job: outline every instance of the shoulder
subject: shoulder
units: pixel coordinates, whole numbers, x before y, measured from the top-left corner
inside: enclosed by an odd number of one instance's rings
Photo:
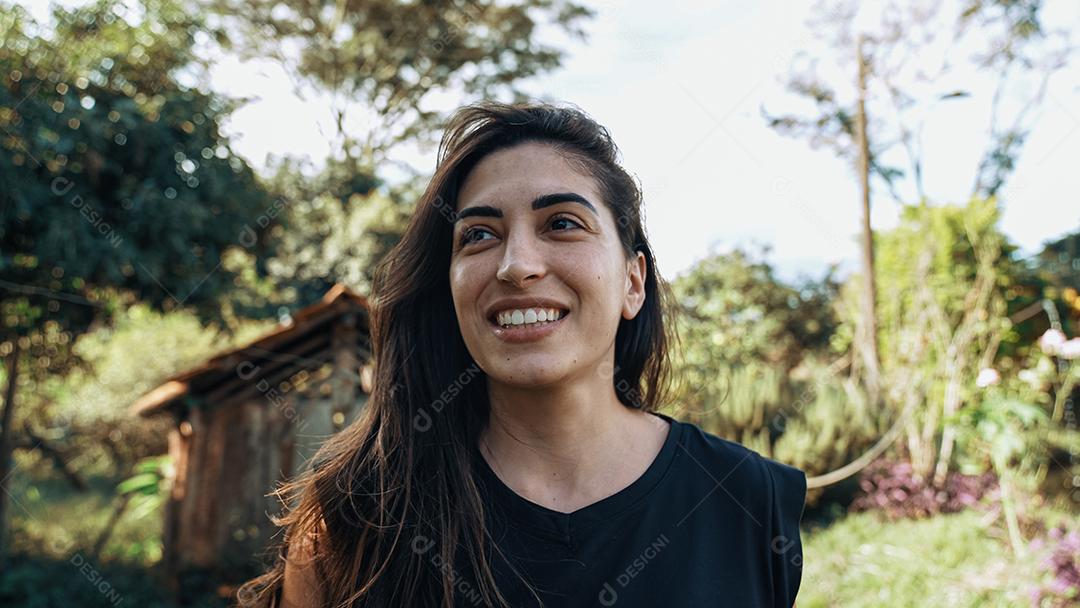
[[[796,519],[801,517],[806,494],[806,476],[803,471],[795,467],[764,456],[754,450],[740,444],[705,431],[695,424],[679,421],[682,428],[681,442],[688,459],[697,465],[736,498],[745,500],[760,509],[777,509],[794,512]]]
[[[322,582],[317,570],[316,560],[319,554],[319,537],[325,539],[326,529],[324,521],[320,520],[316,529],[299,533],[288,541],[281,595],[281,608],[298,608],[321,605],[322,599]]]

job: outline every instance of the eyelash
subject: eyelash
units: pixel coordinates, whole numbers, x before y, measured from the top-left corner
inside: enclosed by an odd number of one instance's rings
[[[459,240],[459,244],[463,246],[474,242],[468,240],[474,231],[481,231],[490,232],[485,229],[477,227],[469,228],[463,231]],[[551,222],[562,221],[566,221],[575,225],[580,229],[584,228],[579,222],[569,217],[561,216],[557,216],[551,219]]]

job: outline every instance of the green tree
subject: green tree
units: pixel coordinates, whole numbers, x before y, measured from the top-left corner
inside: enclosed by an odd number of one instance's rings
[[[101,0],[76,10],[54,9],[55,27],[40,26],[19,6],[5,6],[0,17],[0,147],[0,351],[6,359],[6,382],[0,439],[0,479],[7,478],[17,389],[27,390],[44,377],[62,372],[75,337],[111,318],[118,309],[141,301],[161,310],[191,307],[207,319],[220,317],[219,295],[231,287],[236,275],[220,266],[226,250],[263,247],[261,216],[273,201],[257,184],[250,168],[232,153],[218,126],[236,104],[180,83],[205,69],[192,52],[193,40],[204,24],[181,0],[147,0],[134,9],[114,0]],[[5,493],[0,493],[0,528],[4,522]]]
[[[445,0],[405,3],[394,0],[343,0],[310,2],[306,0],[199,0],[228,33],[220,42],[247,57],[273,57],[291,74],[298,91],[312,90],[330,95],[341,152],[348,165],[370,170],[384,162],[388,148],[407,140],[429,141],[445,117],[429,103],[436,93],[454,92],[469,97],[493,97],[506,93],[516,98],[521,97],[515,82],[559,67],[563,52],[538,41],[538,28],[546,21],[575,38],[585,38],[579,23],[593,14],[589,9],[566,0],[527,0],[511,2]]]
[[[796,391],[788,375],[809,356],[824,351],[836,322],[831,308],[836,286],[829,273],[823,280],[794,287],[786,285],[775,277],[770,263],[737,249],[731,253],[710,256],[673,281],[672,288],[680,309],[679,330],[682,344],[675,358],[676,376],[692,389],[680,398],[680,405],[685,408],[687,418],[722,436],[771,454],[773,440],[782,432],[783,416]]]
[[[961,3],[861,2],[854,0],[819,0],[813,9],[812,32],[828,46],[840,68],[856,86],[819,77],[816,69],[822,58],[802,53],[788,78],[788,89],[814,106],[810,113],[772,114],[762,109],[769,126],[779,132],[808,140],[813,147],[827,147],[856,167],[863,184],[862,200],[863,315],[855,346],[868,392],[877,396],[881,384],[878,321],[874,311],[881,295],[876,293],[875,244],[870,220],[871,184],[884,186],[896,203],[925,201],[922,137],[927,116],[942,102],[972,96],[956,78],[961,69],[954,56],[965,53],[971,61],[965,65],[999,75],[991,103],[989,138],[982,153],[971,197],[982,198],[995,197],[1013,171],[1025,139],[1044,100],[1049,78],[1068,64],[1078,47],[1069,28],[1048,28],[1041,20],[1044,0],[967,0]],[[1034,78],[1038,85],[1025,91],[1024,104],[1010,113],[1001,102],[1007,89]]]
[[[272,235],[276,242],[276,253],[265,260],[266,270],[274,288],[261,300],[274,307],[307,305],[318,300],[333,283],[340,282],[361,293],[370,293],[371,271],[400,238],[411,216],[418,194],[414,188],[419,181],[392,187],[371,175],[360,171],[347,173],[345,161],[330,160],[326,169],[313,178],[305,177],[292,159],[286,159],[277,166],[276,174],[266,184],[285,205],[282,224],[274,229]]]
[[[324,169],[312,178],[304,174],[304,161],[288,157],[280,160],[268,185],[281,203],[281,221],[271,232],[280,246],[276,254],[262,258],[238,256],[238,266],[258,265],[272,276],[270,281],[248,280],[233,300],[244,303],[236,311],[256,317],[314,302],[335,282],[342,282],[363,293],[369,290],[371,270],[402,234],[427,176],[403,164],[412,179],[391,187],[379,178],[393,160],[387,152],[402,141],[430,145],[448,114],[431,103],[435,97],[523,97],[518,82],[554,69],[562,62],[563,51],[539,42],[540,26],[550,25],[574,38],[585,38],[580,24],[593,12],[572,2],[536,0],[509,3],[444,1],[419,3],[339,1],[334,2],[199,0],[223,33],[216,40],[245,58],[271,57],[292,77],[297,93],[328,95],[336,121],[337,144]]]
[[[899,227],[878,235],[875,254],[879,262],[878,286],[881,297],[878,312],[881,330],[882,362],[887,396],[897,424],[905,424],[904,450],[918,473],[942,484],[951,463],[956,430],[948,421],[971,400],[979,370],[991,366],[1011,326],[1006,291],[1021,271],[1013,256],[1015,249],[997,227],[1000,211],[995,199],[974,199],[965,205],[913,205],[904,207]],[[855,303],[858,277],[852,277],[842,291],[841,322],[833,343],[838,350],[847,350],[860,314]]]
[[[1042,20],[1045,0],[969,0],[956,4],[922,4],[892,0],[882,3],[861,3],[854,0],[817,0],[809,26],[814,36],[825,43],[833,54],[829,61],[850,75],[850,82],[855,82],[859,52],[858,38],[862,34],[869,79],[868,126],[871,172],[897,202],[918,202],[924,199],[922,137],[927,116],[941,102],[966,98],[972,95],[958,78],[968,66],[997,75],[997,81],[989,118],[989,137],[985,144],[971,194],[974,199],[996,196],[1014,169],[1026,137],[1044,100],[1049,79],[1065,67],[1079,48],[1069,28],[1048,26]],[[801,52],[787,79],[788,90],[814,104],[810,113],[775,114],[762,110],[770,127],[784,134],[806,139],[812,146],[829,148],[854,165],[858,152],[856,137],[857,91],[846,82],[825,80],[816,70],[825,58]],[[1021,82],[1037,84],[1025,87],[1022,104],[1015,108],[1002,102],[1006,90]],[[967,61],[955,61],[956,54]]]

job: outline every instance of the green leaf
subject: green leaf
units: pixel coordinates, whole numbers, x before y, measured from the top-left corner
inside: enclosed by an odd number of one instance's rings
[[[143,494],[153,494],[158,493],[160,476],[153,473],[140,473],[121,482],[117,487],[118,494],[126,494],[136,492]]]

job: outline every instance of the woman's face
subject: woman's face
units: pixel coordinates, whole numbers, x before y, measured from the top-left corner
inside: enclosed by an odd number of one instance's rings
[[[613,213],[600,196],[596,180],[572,167],[550,144],[528,142],[494,152],[480,160],[464,180],[458,193],[450,269],[450,284],[459,327],[468,350],[490,381],[518,386],[543,386],[565,381],[576,375],[611,371],[616,331],[621,318],[633,319],[643,305],[646,264],[642,253],[627,261],[621,246]],[[556,321],[542,321],[553,308],[561,315]],[[516,320],[524,325],[503,326]]]

